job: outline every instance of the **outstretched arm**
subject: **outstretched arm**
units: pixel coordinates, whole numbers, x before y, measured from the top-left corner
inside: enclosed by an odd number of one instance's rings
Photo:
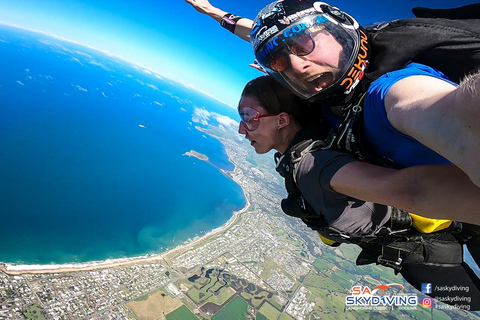
[[[480,189],[472,183],[466,174],[456,166],[450,165],[440,165],[418,166],[399,170],[391,169],[360,162],[351,162],[339,169],[332,178],[330,182],[331,189],[358,199],[387,205],[391,205],[407,211],[431,218],[456,220],[476,224],[480,224]]]
[[[199,13],[205,14],[209,16],[215,20],[220,23],[222,19],[228,12],[222,10],[211,5],[208,0],[184,0],[188,3],[194,7]],[[250,41],[250,32],[253,22],[253,21],[247,18],[242,18],[237,21],[234,31],[234,34],[240,38],[248,42]]]
[[[412,76],[401,80],[394,84],[388,92],[385,101],[385,108],[389,122],[399,131],[414,138],[446,158],[463,170],[476,185],[480,187],[480,73],[466,78],[458,88],[444,81],[427,76]]]

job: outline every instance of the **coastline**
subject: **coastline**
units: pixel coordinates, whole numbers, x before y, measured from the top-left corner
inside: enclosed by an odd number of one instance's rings
[[[191,241],[161,253],[148,256],[135,257],[129,258],[109,259],[105,260],[80,263],[57,264],[45,265],[17,265],[6,263],[0,263],[0,271],[10,275],[31,274],[56,273],[61,273],[81,271],[88,271],[116,267],[138,264],[153,262],[166,259],[170,255],[182,250],[186,250],[210,237],[214,236],[225,231],[233,225],[238,219],[239,215],[247,211],[250,207],[250,203],[247,198],[247,203],[242,209],[233,212],[233,216],[224,225],[210,231],[204,235]]]
[[[234,178],[234,173],[239,170],[237,165],[233,162],[231,157],[227,150],[229,161],[234,164],[234,169],[227,174],[226,170],[221,170],[225,175],[236,182],[242,188],[246,203],[244,207],[237,211],[233,211],[232,217],[223,225],[212,230],[197,238],[197,237],[173,248],[165,251],[161,253],[143,256],[127,258],[109,259],[99,261],[59,264],[50,264],[42,265],[38,264],[28,265],[18,265],[0,262],[0,271],[10,275],[33,274],[58,273],[63,273],[83,271],[88,271],[132,265],[138,264],[151,263],[162,260],[166,260],[171,255],[180,251],[186,250],[214,236],[224,232],[238,221],[240,215],[248,210],[251,205],[249,199],[241,182]]]

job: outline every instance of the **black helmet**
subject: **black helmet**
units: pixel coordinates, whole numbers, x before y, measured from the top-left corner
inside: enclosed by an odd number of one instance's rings
[[[262,9],[255,19],[251,32],[251,45],[257,60],[262,67],[279,82],[292,89],[294,93],[302,98],[311,102],[315,101],[342,102],[347,98],[362,78],[368,62],[369,52],[369,46],[368,37],[360,26],[351,16],[340,10],[323,2],[308,0],[276,0]]]

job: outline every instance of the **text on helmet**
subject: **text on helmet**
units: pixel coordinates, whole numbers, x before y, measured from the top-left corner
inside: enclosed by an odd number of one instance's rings
[[[361,35],[360,43],[360,47],[359,52],[357,56],[357,60],[348,73],[346,78],[342,81],[340,85],[346,87],[345,95],[346,94],[350,93],[356,86],[363,77],[365,69],[367,65],[368,61],[366,60],[368,56],[368,38],[366,34],[360,29],[360,37]]]

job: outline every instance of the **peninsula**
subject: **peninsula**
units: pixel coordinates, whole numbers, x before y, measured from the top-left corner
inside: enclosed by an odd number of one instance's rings
[[[205,155],[194,150],[192,150],[183,154],[183,156],[187,156],[194,157],[198,159],[203,161],[207,161],[209,160],[208,156]]]

